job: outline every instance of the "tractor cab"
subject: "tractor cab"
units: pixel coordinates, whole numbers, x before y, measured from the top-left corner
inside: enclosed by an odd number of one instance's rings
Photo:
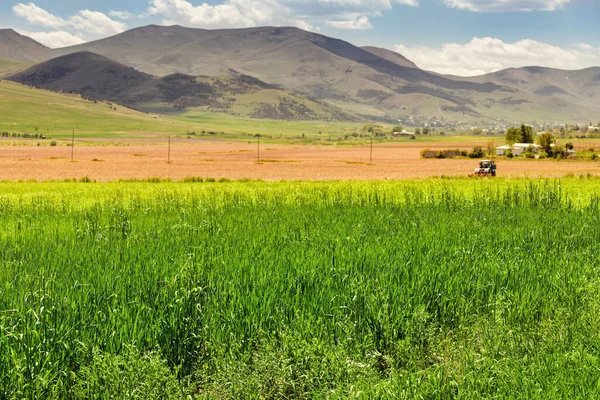
[[[491,160],[482,160],[479,164],[479,168],[475,169],[475,176],[490,176],[495,177],[496,175],[496,165],[495,161]]]

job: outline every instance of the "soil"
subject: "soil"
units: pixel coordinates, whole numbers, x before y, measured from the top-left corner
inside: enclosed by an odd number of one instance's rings
[[[154,177],[182,180],[186,177],[279,180],[362,180],[407,179],[446,176],[468,176],[477,166],[478,160],[458,159],[421,159],[420,154],[423,144],[413,143],[397,143],[374,146],[372,163],[369,146],[359,147],[261,144],[260,164],[257,157],[257,145],[248,143],[177,139],[171,145],[171,163],[168,163],[168,149],[166,144],[153,140],[106,143],[102,145],[76,144],[74,151],[74,162],[71,162],[71,147],[60,145],[55,147],[43,146],[0,146],[0,180],[34,180],[43,181],[87,177],[99,181],[108,181],[122,179],[144,179]],[[600,163],[587,161],[523,160],[498,161],[498,177],[561,177],[569,174],[580,175],[600,175]],[[448,148],[448,143],[427,143],[428,148]],[[452,143],[452,148],[472,148],[474,142],[464,144]]]

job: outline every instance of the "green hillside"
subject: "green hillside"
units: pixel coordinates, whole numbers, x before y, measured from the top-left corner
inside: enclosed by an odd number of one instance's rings
[[[183,134],[189,129],[189,125],[173,119],[160,117],[131,110],[117,105],[109,106],[109,103],[88,101],[81,98],[77,95],[60,94],[38,89],[29,88],[19,84],[6,81],[0,81],[0,108],[3,112],[0,116],[0,131],[40,133],[47,136],[55,137],[68,136],[73,128],[76,128],[79,136],[99,137],[114,136],[133,136],[137,133],[162,133]]]
[[[249,135],[259,134],[276,138],[295,138],[303,136],[326,139],[330,136],[337,138],[360,130],[363,123],[314,121],[299,121],[293,122],[268,119],[259,119],[208,112],[195,109],[168,116],[161,116],[135,111],[119,105],[105,102],[95,102],[82,99],[79,95],[63,94],[32,88],[8,81],[0,81],[0,127],[0,131],[22,133],[39,133],[53,138],[69,137],[73,127],[77,129],[77,135],[92,138],[129,137],[151,137],[159,135],[182,135],[193,132],[200,136],[227,138],[245,138]],[[240,96],[240,108],[244,106],[244,96]]]
[[[0,77],[9,76],[7,75],[13,74],[21,70],[28,68],[31,64],[29,63],[10,60],[0,59]]]

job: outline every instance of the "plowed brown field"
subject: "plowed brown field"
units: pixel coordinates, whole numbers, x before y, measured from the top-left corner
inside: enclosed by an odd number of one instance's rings
[[[75,145],[74,162],[70,162],[71,148],[66,146],[0,146],[0,180],[49,180],[87,177],[100,181],[123,179],[159,177],[180,180],[186,177],[202,177],[238,179],[291,180],[402,179],[447,176],[467,176],[477,165],[477,160],[451,160],[421,159],[419,154],[424,144],[408,143],[378,145],[374,147],[373,163],[369,162],[369,146],[358,147],[261,144],[261,163],[257,162],[257,144],[218,142],[180,139],[171,146],[171,164],[167,163],[167,147],[164,143],[135,141],[97,146],[91,145]],[[600,175],[600,163],[585,161],[512,160],[499,162],[498,174],[502,177],[559,177],[569,174],[587,174]],[[472,148],[474,143],[465,144],[426,144],[427,148]]]

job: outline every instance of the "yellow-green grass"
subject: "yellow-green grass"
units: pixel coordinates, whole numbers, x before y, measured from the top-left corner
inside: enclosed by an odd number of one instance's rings
[[[572,204],[579,207],[585,207],[593,197],[600,194],[600,178],[582,175],[558,179],[514,178],[478,179],[463,177],[431,178],[393,181],[317,181],[269,182],[258,180],[225,181],[212,183],[210,177],[196,177],[194,181],[198,180],[205,183],[201,185],[185,182],[168,182],[164,180],[151,178],[146,180],[120,181],[84,184],[61,180],[41,182],[31,181],[0,181],[0,199],[11,200],[24,197],[44,197],[48,202],[63,199],[79,200],[79,204],[84,207],[98,201],[108,201],[117,193],[123,193],[125,202],[132,195],[143,198],[155,196],[163,190],[174,190],[184,194],[203,193],[208,195],[216,190],[223,196],[234,198],[241,195],[248,200],[259,202],[266,198],[285,202],[291,204],[304,202],[316,193],[326,202],[344,201],[338,194],[350,195],[356,193],[358,202],[364,193],[376,193],[387,202],[399,204],[406,200],[404,191],[419,191],[440,196],[449,191],[470,201],[478,197],[487,197],[507,193],[526,193],[530,187],[559,188],[562,195],[568,197]],[[345,200],[352,202],[351,196]]]

